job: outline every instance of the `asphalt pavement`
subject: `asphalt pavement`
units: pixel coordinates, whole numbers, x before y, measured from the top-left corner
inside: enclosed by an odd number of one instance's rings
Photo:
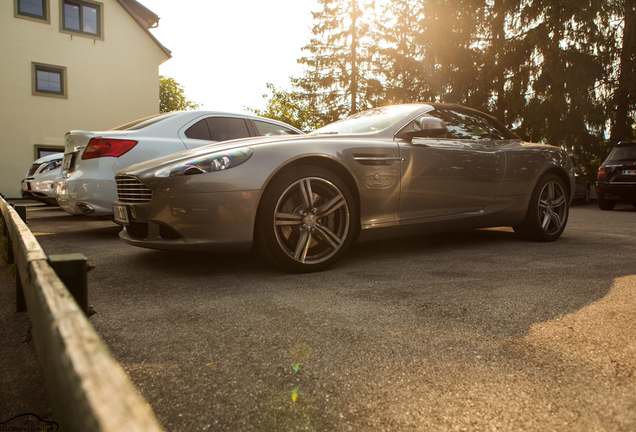
[[[69,215],[57,208],[35,205],[28,208],[27,223],[47,254],[82,253],[95,268],[89,274],[89,302],[98,312],[89,319],[168,431],[232,430],[403,431],[519,430],[536,431],[636,431],[636,208],[622,204],[608,213],[593,205],[572,207],[565,234],[553,244],[521,241],[507,228],[434,235],[355,245],[337,266],[326,272],[307,275],[288,274],[268,266],[256,256],[153,251],[126,245],[118,239],[119,227],[109,221]],[[24,317],[9,318],[18,337],[23,337]],[[3,282],[3,304],[10,298]]]

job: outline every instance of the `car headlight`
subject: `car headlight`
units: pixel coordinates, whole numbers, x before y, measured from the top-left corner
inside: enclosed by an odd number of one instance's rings
[[[219,152],[184,160],[179,161],[161,168],[154,173],[155,177],[167,177],[191,175],[220,171],[235,167],[245,162],[252,156],[253,152],[252,148],[240,148],[223,152]]]

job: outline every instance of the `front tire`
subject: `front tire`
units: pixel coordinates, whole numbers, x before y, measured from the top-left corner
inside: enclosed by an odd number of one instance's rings
[[[522,238],[535,241],[548,242],[557,240],[560,237],[566,226],[569,213],[569,202],[570,202],[565,184],[561,178],[554,174],[545,174],[539,181],[533,191],[525,219],[520,225],[513,227],[514,231]]]
[[[264,192],[257,217],[255,242],[262,256],[274,264],[286,270],[299,273],[312,272],[324,270],[335,264],[346,251],[354,240],[357,226],[357,211],[354,199],[346,185],[338,176],[321,167],[303,166],[294,169],[273,180]]]

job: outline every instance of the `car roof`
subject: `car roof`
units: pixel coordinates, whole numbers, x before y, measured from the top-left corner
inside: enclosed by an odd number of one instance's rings
[[[294,130],[302,134],[305,133],[295,127],[278,120],[267,118],[245,113],[235,113],[220,111],[198,110],[192,110],[188,111],[176,111],[163,113],[136,120],[114,128],[110,131],[131,131],[148,128],[152,128],[159,124],[163,125],[174,122],[183,122],[184,118],[189,121],[202,117],[210,116],[229,117],[256,120],[280,125]],[[152,122],[145,127],[139,129],[139,125],[145,123],[147,120]],[[161,120],[160,117],[166,117]]]

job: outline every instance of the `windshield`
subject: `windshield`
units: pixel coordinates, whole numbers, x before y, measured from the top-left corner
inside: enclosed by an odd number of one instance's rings
[[[172,117],[178,113],[176,112],[172,112],[170,113],[164,113],[151,116],[139,119],[119,126],[110,130],[116,131],[129,130],[138,130],[156,123],[166,119]]]
[[[314,131],[310,135],[319,134],[360,134],[377,132],[388,128],[407,115],[422,106],[408,105],[401,105],[399,106],[391,106],[376,108],[358,113]]]

